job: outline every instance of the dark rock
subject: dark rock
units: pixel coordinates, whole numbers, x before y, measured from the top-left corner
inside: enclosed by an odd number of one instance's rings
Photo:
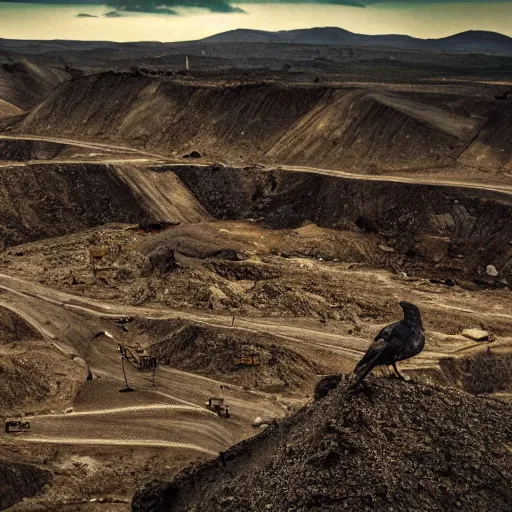
[[[176,262],[173,250],[169,250],[164,247],[157,247],[150,252],[149,252],[147,256],[151,266],[152,270],[157,270],[163,273],[166,273],[173,269],[176,265]]]
[[[187,154],[183,155],[183,158],[194,158],[199,159],[197,158],[202,158],[202,154],[197,151],[193,151]]]
[[[309,404],[290,417],[226,451],[231,460],[227,471],[215,460],[184,470],[170,484],[159,482],[137,493],[132,504],[132,512],[219,512],[223,510],[263,512],[270,510],[274,512],[317,510],[349,510],[354,512],[399,510],[403,512],[453,510],[509,512],[512,495],[512,454],[508,447],[512,441],[512,407],[495,401],[483,400],[456,390],[382,378],[369,378],[365,390],[347,393],[348,380],[344,377],[324,399]]]
[[[315,387],[314,395],[314,399],[318,400],[328,395],[331,390],[336,388],[340,384],[341,380],[341,375],[330,375],[324,377],[319,381]]]

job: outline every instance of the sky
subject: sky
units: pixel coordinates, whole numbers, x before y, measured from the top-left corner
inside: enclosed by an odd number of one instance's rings
[[[489,1],[469,0],[242,0],[130,0],[34,0],[30,3],[16,1],[0,2],[0,37],[16,39],[63,39],[129,41],[160,41],[164,42],[193,40],[236,28],[247,28],[273,31],[312,27],[335,26],[358,33],[373,34],[400,33],[424,38],[442,37],[467,30],[491,30],[512,36],[512,0],[493,0]]]

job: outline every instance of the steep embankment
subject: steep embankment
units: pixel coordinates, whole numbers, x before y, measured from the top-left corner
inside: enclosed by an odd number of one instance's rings
[[[33,465],[16,463],[4,461],[0,461],[0,470],[2,477],[0,480],[0,510],[4,510],[12,506],[26,497],[30,497],[34,496],[47,484],[52,483],[52,476],[50,472]]]
[[[486,265],[493,264],[502,272],[510,274],[512,258],[512,224],[507,221],[512,212],[512,199],[510,195],[469,188],[415,185],[390,181],[375,181],[347,179],[313,173],[249,169],[234,171],[223,167],[195,168],[175,168],[176,174],[213,217],[225,219],[260,219],[272,228],[296,228],[309,221],[323,227],[332,227],[380,234],[391,250],[407,256],[410,261],[418,257],[450,273],[469,272],[485,273]]]
[[[512,170],[512,138],[510,135],[512,132],[512,104],[496,104],[490,112],[489,119],[487,123],[477,138],[469,145],[467,150],[461,155],[460,160],[463,164],[476,165],[485,168],[503,169],[509,172]]]
[[[483,166],[510,159],[512,147],[494,143],[501,138],[505,141],[506,126],[499,119],[503,101],[498,105],[489,100],[490,119],[453,112],[450,105],[459,101],[469,102],[467,111],[471,112],[471,98],[453,96],[450,100],[418,94],[414,100],[402,97],[399,92],[375,94],[363,89],[316,86],[290,86],[273,84],[223,85],[214,86],[184,84],[162,79],[125,74],[106,73],[77,79],[60,86],[20,124],[18,129],[23,132],[118,141],[164,153],[180,156],[193,150],[198,150],[209,159],[236,162],[259,162],[309,165],[336,169],[349,168],[366,172],[456,165],[458,157],[476,137],[481,146],[474,145],[475,159],[482,151],[494,155],[478,161]],[[484,136],[480,141],[477,133],[485,125]],[[483,111],[479,97],[477,111]]]
[[[156,221],[200,221],[203,217],[204,210],[172,173],[164,174],[133,168],[91,164],[61,165],[6,166],[0,169],[0,237],[5,246],[74,232],[89,227],[112,222],[137,223]]]
[[[70,75],[62,69],[56,67],[50,66],[39,65],[24,59],[18,62],[6,61],[2,62],[0,61],[0,99],[12,104],[20,109],[27,110],[32,108],[46,97],[57,85],[70,78]],[[20,112],[16,112],[10,115],[16,115]]]
[[[0,416],[17,415],[28,410],[33,411],[58,403],[65,404],[74,396],[79,385],[87,376],[86,370],[58,352],[44,340],[42,334],[36,331],[34,327],[1,300],[0,309]],[[58,373],[54,370],[59,367]]]
[[[256,512],[270,510],[277,512],[293,510],[324,511],[388,511],[392,509],[404,511],[431,510],[508,511],[510,506],[512,473],[511,431],[512,407],[492,401],[482,400],[454,390],[441,389],[417,383],[398,382],[392,379],[370,379],[367,386],[352,394],[347,392],[345,381],[327,396],[259,435],[226,451],[221,458],[184,471],[170,483],[156,482],[137,492],[132,503],[133,512],[230,511],[250,510]]]
[[[30,160],[50,160],[56,158],[68,149],[68,145],[48,141],[25,139],[0,139],[0,161],[11,162],[26,162]]]

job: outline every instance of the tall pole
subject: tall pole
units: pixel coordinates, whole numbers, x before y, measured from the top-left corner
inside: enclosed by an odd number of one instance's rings
[[[124,362],[124,357],[125,356],[121,355],[122,363],[122,367],[125,383],[125,388],[121,389],[120,392],[132,392],[135,390],[129,386],[125,369]]]

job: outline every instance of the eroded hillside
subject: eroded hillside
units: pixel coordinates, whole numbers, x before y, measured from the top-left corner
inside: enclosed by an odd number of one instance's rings
[[[179,157],[196,149],[210,161],[219,160],[235,164],[256,162],[315,166],[323,168],[355,170],[365,173],[450,169],[463,166],[496,170],[506,168],[510,162],[512,148],[506,135],[512,106],[489,97],[484,103],[480,97],[457,95],[416,94],[414,99],[403,95],[399,89],[375,92],[371,88],[322,86],[286,86],[278,83],[228,84],[194,84],[133,74],[108,73],[80,78],[61,85],[19,125],[18,131],[116,141]]]

